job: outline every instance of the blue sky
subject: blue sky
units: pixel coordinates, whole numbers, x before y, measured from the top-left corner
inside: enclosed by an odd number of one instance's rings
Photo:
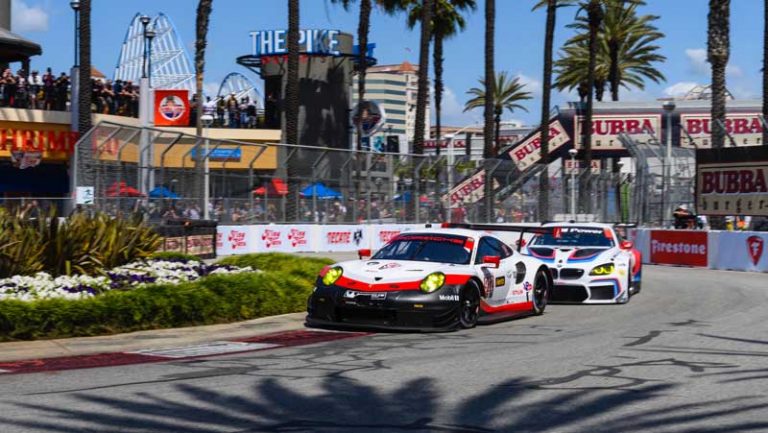
[[[621,100],[654,100],[659,97],[683,94],[695,83],[709,83],[709,74],[706,53],[707,0],[648,0],[643,13],[661,15],[656,25],[666,34],[661,51],[669,59],[659,67],[668,79],[660,85],[649,83],[645,90],[622,91]],[[496,68],[521,77],[537,98],[525,104],[529,112],[505,113],[505,118],[535,124],[539,115],[543,56],[544,12],[530,10],[536,0],[497,0]],[[251,73],[234,62],[237,56],[250,53],[249,31],[287,27],[287,0],[215,0],[210,31],[205,84],[212,89],[229,72]],[[127,26],[136,11],[152,15],[162,12],[171,17],[191,53],[193,52],[196,0],[133,0],[127,1],[93,0],[93,64],[108,76],[112,75]],[[73,57],[73,14],[66,0],[14,0],[14,31],[43,45],[44,54],[33,61],[33,67],[40,69],[50,66],[57,72],[70,69]],[[480,112],[462,113],[466,90],[477,84],[477,79],[483,74],[484,0],[478,0],[478,9],[469,16],[467,31],[446,42],[444,124],[464,125],[482,117]],[[760,70],[762,62],[763,0],[733,0],[731,14],[731,61],[728,72],[728,87],[738,99],[759,98],[761,94]],[[407,30],[403,16],[389,17],[376,10],[372,18],[371,41],[377,44],[376,55],[380,64],[418,61],[418,32]],[[355,34],[357,26],[357,7],[348,12],[326,0],[301,0],[301,27],[306,28],[332,28]],[[567,8],[559,11],[556,48],[571,35],[565,25],[573,21],[577,9]],[[557,94],[554,98],[555,105],[574,99],[573,95]]]

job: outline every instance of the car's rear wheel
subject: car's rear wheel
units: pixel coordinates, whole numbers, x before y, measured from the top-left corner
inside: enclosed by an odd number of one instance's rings
[[[544,269],[540,269],[536,274],[534,281],[533,294],[533,310],[534,314],[539,315],[543,314],[547,304],[547,300],[550,292],[550,284]]]
[[[459,324],[460,328],[466,329],[475,327],[478,321],[480,306],[480,292],[475,282],[471,282],[461,291],[460,298],[460,305],[458,314],[459,318]]]

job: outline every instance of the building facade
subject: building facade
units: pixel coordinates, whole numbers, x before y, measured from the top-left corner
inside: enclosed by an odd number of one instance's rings
[[[400,64],[375,66],[367,69],[366,78],[366,99],[377,102],[384,110],[386,114],[386,119],[382,127],[368,141],[371,148],[378,150],[386,150],[387,143],[393,143],[393,137],[397,137],[400,153],[411,153],[415,132],[416,104],[418,89],[418,67],[406,61]],[[425,140],[429,138],[430,122],[430,108],[428,104],[426,114]],[[357,89],[358,83],[356,79],[353,85],[353,101],[357,103]]]

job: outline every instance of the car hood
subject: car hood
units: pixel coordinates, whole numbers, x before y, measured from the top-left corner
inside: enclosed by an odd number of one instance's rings
[[[560,247],[538,246],[533,246],[528,248],[529,254],[548,262],[560,265],[569,264],[592,263],[612,260],[616,255],[616,248],[598,247]]]
[[[356,260],[336,264],[342,268],[344,277],[370,284],[377,283],[388,283],[409,282],[421,280],[431,273],[439,271],[448,274],[468,272],[470,268],[468,265],[455,265],[442,263],[398,260]]]

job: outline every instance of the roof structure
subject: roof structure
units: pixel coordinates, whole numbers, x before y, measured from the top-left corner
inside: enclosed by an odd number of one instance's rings
[[[151,42],[151,86],[155,88],[170,89],[184,89],[194,92],[195,82],[195,77],[189,54],[172,21],[167,15],[160,13],[151,20],[150,24],[156,33],[156,37]],[[140,20],[141,14],[137,13],[133,18],[126,33],[115,71],[114,79],[118,80],[138,82],[142,76],[145,44],[144,27]]]
[[[6,29],[0,28],[0,63],[6,63],[23,61],[32,56],[43,54],[41,46],[18,35]]]

